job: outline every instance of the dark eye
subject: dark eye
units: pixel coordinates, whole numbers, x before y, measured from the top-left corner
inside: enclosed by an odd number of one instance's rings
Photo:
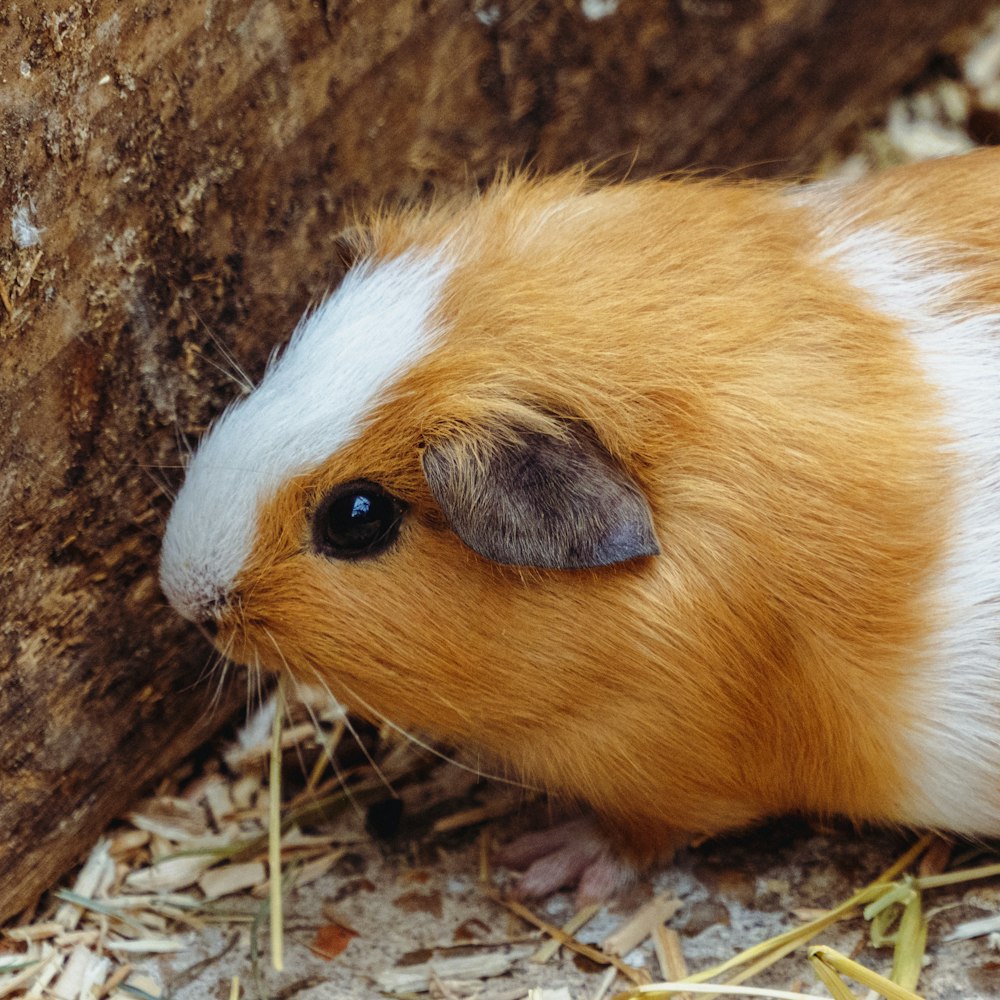
[[[313,522],[313,538],[316,549],[323,554],[334,558],[349,559],[376,555],[389,546],[397,536],[405,505],[377,484],[369,481],[358,481],[337,487],[326,496],[317,508]]]

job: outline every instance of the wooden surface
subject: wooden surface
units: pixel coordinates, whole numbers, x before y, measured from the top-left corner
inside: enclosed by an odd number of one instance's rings
[[[612,12],[589,20],[573,0],[492,2],[443,0],[379,0],[120,4],[114,0],[67,0],[58,4],[9,3],[0,14],[0,602],[0,918],[20,909],[71,865],[138,790],[196,745],[244,699],[239,684],[209,713],[211,685],[198,679],[209,657],[206,645],[167,610],[154,582],[158,536],[168,501],[158,483],[177,483],[180,439],[197,434],[233,388],[218,372],[223,342],[254,372],[306,304],[338,278],[334,238],[349,209],[386,197],[411,197],[484,179],[504,160],[550,170],[581,160],[603,163],[604,173],[640,175],[691,166],[721,169],[747,165],[760,175],[805,171],[843,129],[915,73],[944,32],[990,5],[979,0],[692,0],[586,3]]]

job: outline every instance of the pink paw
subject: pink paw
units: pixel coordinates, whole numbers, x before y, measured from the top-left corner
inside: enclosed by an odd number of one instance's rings
[[[524,835],[498,850],[496,859],[499,863],[517,869],[526,869],[515,888],[515,895],[521,898],[544,897],[566,887],[576,887],[576,900],[579,905],[607,900],[630,886],[636,880],[636,868],[615,853],[594,822],[589,819],[575,819],[545,830]]]

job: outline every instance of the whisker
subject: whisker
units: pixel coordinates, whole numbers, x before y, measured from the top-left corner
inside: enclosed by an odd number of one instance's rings
[[[263,711],[267,701],[266,694],[267,686],[264,680],[264,667],[259,654],[255,649],[252,660],[246,664],[247,676],[246,715],[248,720],[257,712]],[[247,628],[247,622],[242,602],[235,607],[239,617],[237,626],[230,635],[230,642],[235,641],[236,634],[246,634]]]
[[[394,797],[399,797],[390,781],[365,745],[350,719],[349,714],[345,712],[344,717],[345,727],[352,737],[379,780]],[[339,705],[342,701],[332,691],[327,681],[315,668],[311,668],[315,679],[319,686]]]
[[[282,650],[269,629],[265,625],[260,625],[261,629],[270,641],[282,663],[285,675],[291,677],[292,672]],[[262,678],[262,674],[260,673],[257,675]],[[258,666],[260,665],[258,659]]]
[[[153,470],[167,468],[166,466],[149,465],[141,463],[136,463],[136,467],[140,468],[154,485],[160,494],[164,496],[172,503],[176,500],[176,492],[170,487],[166,481],[155,474]]]
[[[200,671],[190,684],[184,689],[185,693],[192,691],[207,683],[218,669],[221,661],[219,652],[211,647]],[[208,715],[217,708],[218,697],[214,694],[209,703]]]
[[[317,740],[321,754],[325,756],[333,772],[339,786],[356,815],[363,820],[365,815],[365,810],[357,801],[339,766],[334,753],[326,740]],[[299,680],[293,676],[289,675],[294,686],[296,695],[304,706],[317,732],[322,733],[321,724],[309,700],[303,697]],[[352,735],[357,742],[361,745],[356,732],[344,712],[344,726]],[[324,686],[326,693],[335,703],[340,704],[330,691]],[[395,793],[390,786],[389,790]]]
[[[255,659],[255,668],[253,674],[257,704],[259,709],[263,707],[267,699],[267,686],[265,682],[265,672],[263,663],[259,659]]]
[[[364,744],[345,713],[345,726],[351,734],[378,778],[394,798],[397,794],[377,763]],[[270,630],[264,626],[260,627],[271,642],[284,667],[285,676],[292,678],[293,682],[298,686],[298,682],[290,668],[287,659]],[[342,788],[347,792],[347,787],[336,764],[333,760],[331,755],[330,759]],[[307,710],[312,717],[314,726],[319,729],[318,721],[313,714],[312,709],[306,700],[300,696],[300,701],[306,706]],[[339,702],[317,673],[317,679],[320,680],[321,686],[333,700]],[[348,792],[348,797],[360,817],[365,815]]]
[[[294,749],[299,762],[301,771],[304,777],[309,773],[304,758],[301,741],[294,744]],[[293,722],[290,701],[286,696],[281,702],[283,704],[285,712],[285,721],[287,728],[291,729]],[[298,684],[289,672],[283,676],[291,680],[295,688],[295,693],[298,694]],[[299,695],[299,700],[307,709],[312,717],[311,707]],[[320,731],[317,721],[313,715],[312,719],[313,725],[318,734]]]
[[[224,354],[225,360],[237,370],[232,371],[224,365],[217,362],[202,352],[199,352],[200,358],[221,374],[228,380],[237,386],[242,395],[247,395],[253,391],[254,387],[247,377],[241,372],[233,359]],[[217,348],[223,353],[221,345],[216,341]]]
[[[218,665],[216,661],[217,651],[211,650],[208,655],[191,688],[202,685],[210,680],[218,669]]]
[[[215,663],[213,670],[219,675],[213,700],[213,710],[221,701],[232,662],[229,655],[234,639],[230,637],[222,651],[216,651],[214,655]]]
[[[195,307],[189,302],[189,308],[212,342],[227,365],[229,369],[200,352],[200,356],[239,387],[244,394],[249,394],[255,387],[252,380],[236,359],[231,351],[204,320]]]
[[[174,427],[175,442],[178,455],[181,461],[181,467],[186,469],[193,455],[193,449],[179,423],[175,422]]]
[[[426,752],[477,776],[532,792],[541,792],[543,789],[532,786],[524,782],[498,774],[489,772],[465,763],[445,753],[401,727],[376,710],[344,683],[340,682],[349,696],[349,699],[360,705],[367,711],[397,733]]]
[[[208,698],[206,706],[203,712],[203,719],[211,716],[218,710],[221,700],[226,670],[225,664],[221,664],[221,670],[219,663],[214,663],[212,667],[212,673],[216,675],[216,680],[214,684],[211,696]],[[212,660],[216,659],[213,655]]]
[[[216,711],[221,703],[229,662],[226,652],[229,648],[227,644],[226,651],[221,652],[212,647],[205,664],[197,680],[198,684],[208,682],[214,675],[218,678],[202,718],[212,715]]]
[[[257,679],[260,668],[259,660],[255,654],[252,664],[248,664],[247,669],[248,673],[246,694],[245,699],[245,725],[248,725],[254,716],[254,695],[256,690],[258,697],[258,711],[262,710],[263,706],[260,702],[259,697],[259,685],[257,685]]]

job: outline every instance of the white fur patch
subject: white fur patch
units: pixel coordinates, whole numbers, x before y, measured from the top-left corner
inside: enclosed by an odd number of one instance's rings
[[[961,302],[957,286],[964,276],[949,261],[946,247],[880,226],[849,230],[832,228],[828,234],[829,256],[871,300],[880,312],[899,319],[916,348],[926,377],[943,402],[960,477],[957,510],[950,547],[933,596],[940,611],[941,626],[934,632],[927,664],[915,664],[917,727],[911,737],[919,764],[910,777],[913,787],[905,804],[904,822],[974,834],[1000,834],[1000,311],[977,312]]]
[[[188,466],[185,482],[172,509],[161,552],[160,583],[171,604],[184,616],[197,621],[223,601],[252,550],[259,508],[293,477],[318,466],[363,431],[366,419],[398,378],[433,347],[439,333],[428,324],[450,269],[439,253],[421,257],[411,253],[380,264],[360,264],[349,273],[333,296],[301,321],[284,352],[269,367],[259,386],[245,399],[233,403],[204,438]]]

